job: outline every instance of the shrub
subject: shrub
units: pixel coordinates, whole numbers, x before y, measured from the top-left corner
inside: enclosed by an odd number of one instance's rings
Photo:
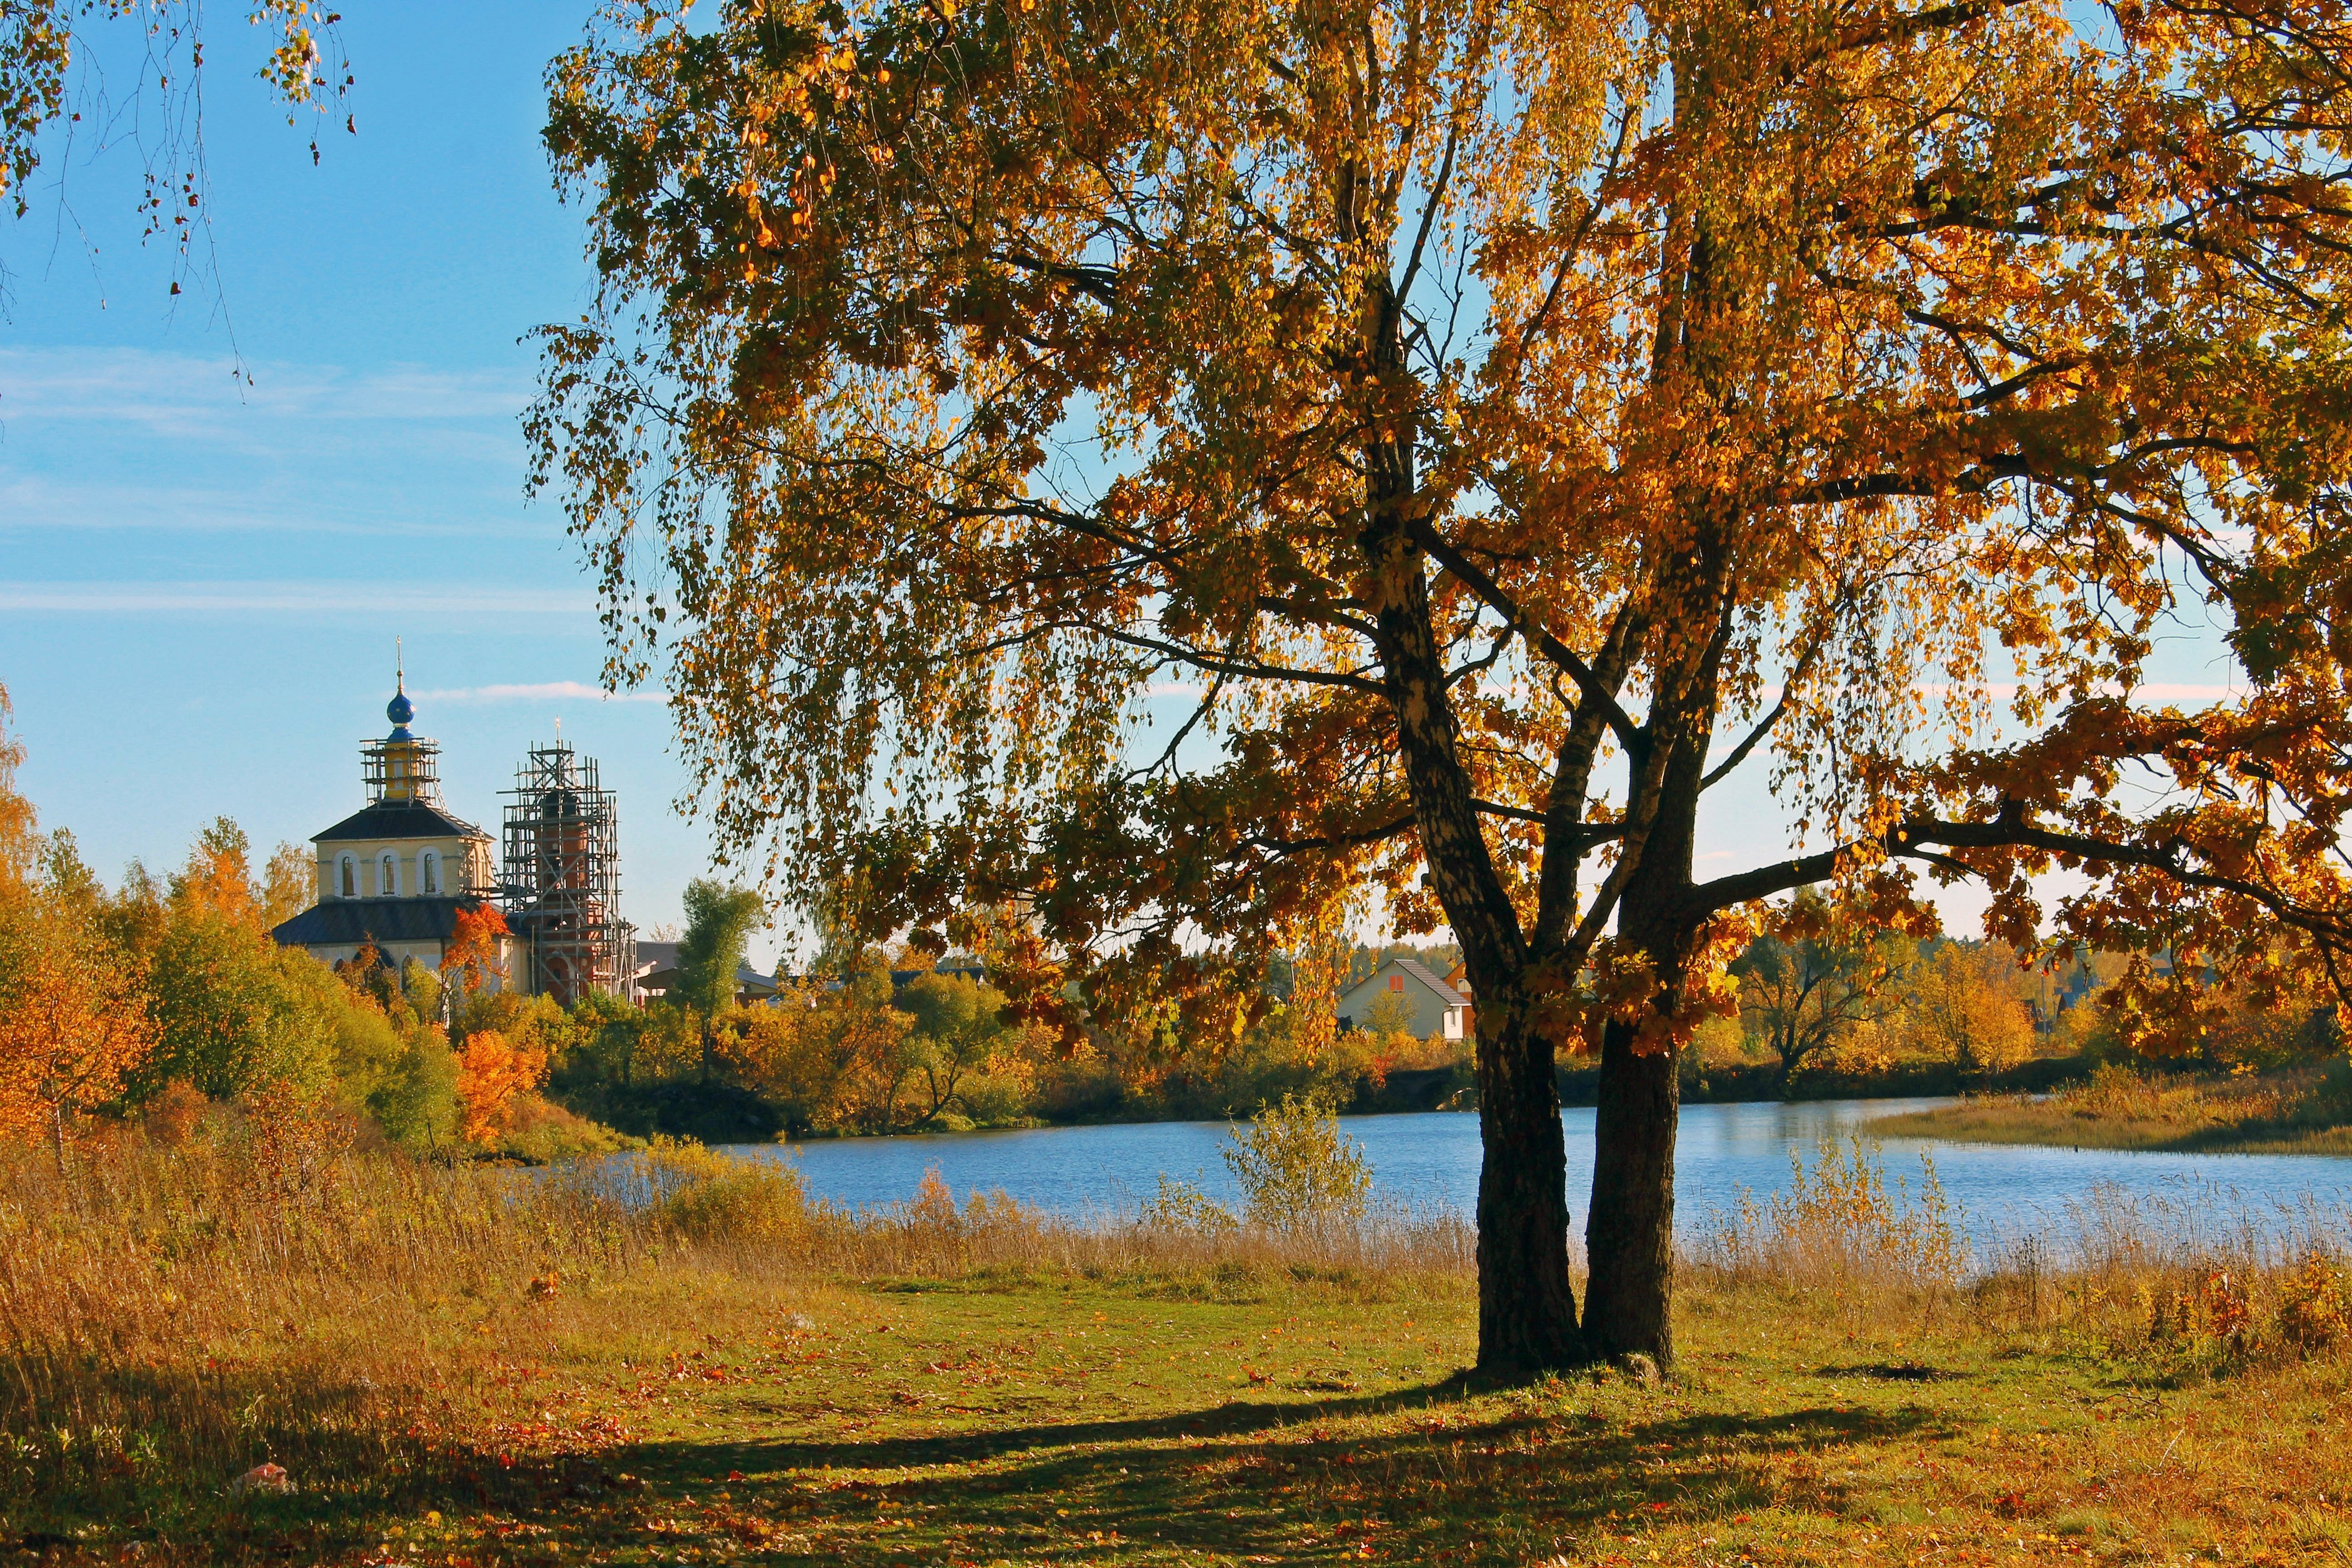
[[[1162,1174],[1155,1196],[1144,1203],[1137,1219],[1140,1230],[1168,1232],[1188,1237],[1211,1238],[1227,1235],[1238,1228],[1238,1219],[1228,1210],[1212,1198],[1196,1184],[1172,1179]]]
[[[1222,1155],[1244,1193],[1244,1217],[1252,1224],[1280,1235],[1358,1224],[1365,1218],[1372,1174],[1360,1145],[1341,1133],[1336,1114],[1314,1100],[1287,1095],[1253,1118],[1246,1131],[1232,1134]]]
[[[2336,1260],[2315,1249],[2308,1253],[2299,1267],[2285,1274],[2280,1284],[2276,1320],[2279,1335],[2287,1343],[2306,1350],[2323,1349],[2346,1339],[2352,1329],[2352,1311],[2347,1311],[2346,1282]]]
[[[698,1145],[665,1144],[648,1155],[646,1176],[658,1197],[653,1207],[654,1218],[667,1228],[697,1241],[782,1241],[803,1235],[811,1221],[804,1184],[797,1170],[777,1159],[749,1160],[720,1155]]]

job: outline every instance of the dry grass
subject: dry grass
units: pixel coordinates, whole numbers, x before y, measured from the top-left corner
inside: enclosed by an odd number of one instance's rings
[[[851,1215],[807,1203],[792,1170],[673,1148],[588,1176],[409,1164],[354,1152],[298,1116],[268,1128],[219,1127],[171,1149],[132,1140],[91,1149],[64,1176],[30,1155],[0,1164],[0,1529],[96,1561],[143,1541],[154,1561],[903,1561],[903,1554],[992,1561],[1460,1560],[1884,1561],[1956,1549],[2099,1555],[2270,1543],[2282,1560],[2342,1561],[2329,1466],[2351,1459],[2342,1218],[2319,1215],[2284,1239],[2115,1195],[2083,1209],[2069,1238],[1966,1260],[1928,1186],[1891,1186],[1862,1149],[1814,1161],[1786,1199],[1753,1207],[1690,1259],[1681,1307],[1685,1371],[1663,1390],[1612,1381],[1483,1393],[1453,1378],[1474,1342],[1470,1238],[1459,1223],[1392,1214],[1294,1235],[1171,1218],[1073,1225],[929,1183],[907,1204]],[[269,1458],[304,1486],[283,1500],[224,1496],[225,1480]]]
[[[1870,1130],[1886,1136],[1928,1137],[1952,1141],[2109,1148],[2258,1153],[2352,1154],[2352,1064],[2339,1061],[2261,1073],[2201,1078],[2104,1066],[2089,1079],[2044,1094],[2011,1093],[1969,1096],[1953,1104],[1875,1121]]]
[[[107,1495],[148,1476],[227,1476],[267,1458],[298,1469],[423,1472],[436,1441],[478,1413],[479,1372],[545,1343],[606,1332],[617,1299],[721,1293],[746,1281],[782,1301],[836,1279],[1069,1278],[1140,1285],[1173,1298],[1234,1299],[1302,1284],[1336,1285],[1371,1300],[1459,1281],[1473,1258],[1469,1228],[1451,1217],[1373,1216],[1367,1223],[1278,1235],[1250,1226],[1214,1231],[1140,1223],[1073,1224],[979,1193],[961,1204],[933,1177],[907,1203],[851,1213],[808,1201],[789,1166],[731,1160],[688,1145],[566,1174],[422,1164],[352,1149],[332,1124],[295,1116],[224,1125],[170,1148],[131,1135],[83,1147],[61,1174],[41,1151],[0,1149],[0,1496]]]

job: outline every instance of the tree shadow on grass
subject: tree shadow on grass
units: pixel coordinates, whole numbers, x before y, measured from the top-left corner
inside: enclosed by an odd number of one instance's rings
[[[738,1507],[768,1511],[804,1552],[824,1537],[824,1555],[850,1558],[929,1546],[979,1560],[1036,1554],[1108,1561],[1134,1544],[1299,1561],[1370,1553],[1392,1560],[1524,1561],[1601,1532],[1633,1532],[1781,1505],[1843,1513],[1853,1500],[1817,1456],[1848,1444],[1948,1436],[1957,1428],[1942,1413],[1916,1407],[1880,1412],[1816,1407],[1769,1416],[1679,1413],[1628,1421],[1521,1409],[1467,1418],[1453,1384],[1397,1393],[1303,1403],[1236,1403],[1192,1412],[1017,1426],[991,1431],[757,1441],[643,1443],[605,1457],[663,1491],[723,1486]],[[1331,1429],[1335,1423],[1372,1413],[1404,1418],[1377,1434]]]
[[[1810,1408],[1769,1416],[1621,1411],[1617,1418],[1517,1402],[1472,1403],[1463,1381],[1302,1401],[1258,1400],[1107,1418],[1024,1420],[976,1430],[727,1440],[642,1440],[588,1453],[508,1452],[485,1440],[387,1441],[358,1415],[357,1390],[319,1388],[317,1410],[287,1409],[215,1457],[220,1479],[261,1455],[288,1459],[303,1489],[291,1496],[230,1498],[205,1483],[169,1498],[101,1481],[16,1526],[99,1525],[57,1562],[93,1561],[135,1538],[155,1542],[149,1562],[258,1563],[364,1552],[382,1527],[436,1508],[485,1520],[503,1555],[530,1560],[533,1545],[656,1554],[695,1540],[723,1540],[730,1559],[749,1563],[902,1557],[908,1551],[986,1562],[1011,1556],[1110,1563],[1143,1547],[1310,1562],[1370,1554],[1389,1561],[1524,1562],[1598,1539],[1783,1504],[1837,1513],[1850,1501],[1822,1456],[1851,1444],[1948,1435],[1954,1424],[1937,1411]],[[183,1389],[167,1375],[132,1402],[159,1413],[242,1389]],[[732,1419],[757,1424],[763,1412],[737,1405]],[[798,1427],[808,1413],[766,1413]]]

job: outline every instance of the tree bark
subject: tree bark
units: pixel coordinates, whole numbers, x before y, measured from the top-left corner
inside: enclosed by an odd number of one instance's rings
[[[1481,997],[1475,1061],[1480,1090],[1482,1155],[1477,1215],[1480,1371],[1496,1375],[1517,1376],[1579,1364],[1586,1359],[1569,1270],[1564,1141],[1553,1048],[1529,1026],[1523,1005],[1491,1009]]]
[[[1616,1018],[1604,1024],[1595,1123],[1595,1166],[1587,1233],[1590,1269],[1583,1329],[1586,1349],[1598,1360],[1642,1354],[1664,1371],[1675,1360],[1672,1321],[1675,1145],[1679,1113],[1678,1051],[1671,1032],[1644,1043],[1636,1021]],[[1619,938],[1648,960],[1655,980],[1650,1004],[1665,1022],[1680,1012],[1691,947],[1700,920],[1688,904],[1696,831],[1720,661],[1730,626],[1721,556],[1709,530],[1704,530],[1688,594],[1716,612],[1714,636],[1689,647],[1677,680],[1661,680],[1647,740],[1666,749],[1653,825],[1617,908]]]
[[[1587,1350],[1599,1360],[1635,1354],[1648,1355],[1661,1370],[1673,1364],[1675,1352],[1672,1325],[1674,1166],[1680,1091],[1675,1054],[1670,1049],[1636,1053],[1633,1025],[1612,1021],[1604,1030],[1596,1114],[1596,1152],[1587,1238],[1590,1266],[1583,1329]]]

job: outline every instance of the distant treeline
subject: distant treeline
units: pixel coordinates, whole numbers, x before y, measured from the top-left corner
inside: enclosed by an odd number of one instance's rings
[[[291,844],[256,868],[247,835],[225,818],[201,832],[182,865],[160,877],[135,864],[110,888],[85,864],[69,832],[41,833],[12,776],[21,753],[0,734],[0,1135],[66,1145],[87,1117],[145,1119],[163,1131],[215,1109],[297,1104],[420,1155],[550,1158],[657,1134],[727,1142],[1077,1122],[1249,1116],[1290,1096],[1358,1113],[1475,1106],[1471,1040],[1417,1039],[1391,1027],[1333,1030],[1307,1012],[1285,964],[1274,967],[1261,1019],[1229,1040],[1159,1040],[1135,1050],[1107,1031],[1069,1035],[1017,1019],[980,966],[908,947],[856,950],[749,1005],[736,992],[744,947],[761,909],[752,894],[701,882],[689,888],[676,984],[650,1004],[593,996],[570,1008],[505,990],[491,961],[502,926],[488,910],[469,918],[440,970],[386,964],[372,948],[333,969],[269,939],[270,928],[310,902],[312,862]],[[1984,942],[1843,936],[1831,910],[1800,896],[1731,965],[1734,1006],[1700,1024],[1680,1057],[1683,1094],[1691,1101],[1937,1093],[1980,1086],[2043,1087],[2097,1062],[2133,1062],[2141,1038],[2181,1039],[2179,1029],[2145,1030],[2111,982],[2149,956],[2063,953],[2027,958]],[[2335,1009],[2315,996],[2250,996],[2201,989],[2189,1054],[2168,1063],[2213,1069],[2276,1066],[2339,1051]],[[1451,946],[1360,946],[1349,954],[1341,990],[1404,955],[1444,975],[1458,958]],[[1591,1099],[1594,1067],[1564,1053],[1559,1082],[1570,1104]]]

